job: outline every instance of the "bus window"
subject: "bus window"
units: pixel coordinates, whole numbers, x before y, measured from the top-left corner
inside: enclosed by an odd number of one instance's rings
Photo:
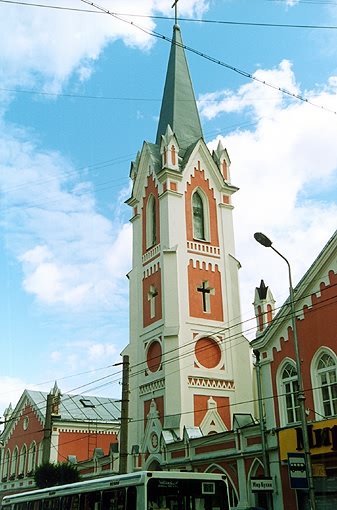
[[[136,510],[137,506],[137,490],[135,486],[130,486],[127,491],[126,510]]]
[[[28,510],[41,510],[41,500],[33,500],[28,502]]]
[[[80,495],[76,494],[74,495],[64,496],[61,498],[60,509],[61,510],[78,510],[79,508],[79,496]],[[35,509],[33,510],[37,510],[39,509]]]
[[[80,505],[80,509],[83,510],[100,510],[101,506],[101,496],[99,491],[95,491],[97,492],[85,493],[81,495]]]
[[[14,510],[27,510],[27,502],[24,502],[20,503],[14,505]]]
[[[60,498],[56,497],[56,498],[43,499],[43,504],[42,509],[45,510],[59,510],[60,504]]]
[[[118,489],[116,490],[112,490],[104,491],[102,499],[102,510],[125,510],[126,504],[125,506],[126,500],[126,489]]]

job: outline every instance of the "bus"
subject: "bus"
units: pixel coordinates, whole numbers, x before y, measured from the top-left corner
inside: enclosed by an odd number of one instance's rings
[[[82,481],[70,484],[35,490],[4,496],[1,505],[1,510],[230,510],[227,486],[226,476],[219,474],[184,472],[144,471]]]

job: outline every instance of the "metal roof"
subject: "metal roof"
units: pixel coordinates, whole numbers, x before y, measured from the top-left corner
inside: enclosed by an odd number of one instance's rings
[[[110,422],[119,420],[121,412],[120,407],[120,401],[109,398],[84,395],[61,394],[60,398],[59,417],[60,421],[87,421]],[[26,390],[25,392],[30,401],[35,412],[44,420],[46,412],[47,392],[36,391],[30,390]]]
[[[165,134],[168,124],[172,128],[180,147],[183,152],[193,143],[203,137],[201,125],[198,111],[183,45],[179,26],[176,23],[173,30],[173,36],[166,77],[156,140],[156,144],[160,145],[161,140],[161,136]]]

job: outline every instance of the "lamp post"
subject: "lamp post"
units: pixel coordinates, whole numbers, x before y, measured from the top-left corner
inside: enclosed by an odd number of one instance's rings
[[[277,250],[272,245],[272,241],[262,233],[259,232],[254,234],[255,240],[263,246],[271,249],[279,255],[286,263],[288,268],[289,286],[289,297],[291,312],[291,317],[293,333],[295,357],[298,385],[298,393],[297,398],[299,403],[301,424],[302,428],[303,444],[308,482],[309,497],[311,510],[316,510],[316,503],[314,490],[312,469],[308,431],[308,427],[306,418],[305,399],[303,384],[301,361],[299,352],[299,348],[295,310],[294,292],[292,282],[291,268],[288,260]]]
[[[256,358],[256,362],[255,366],[256,370],[257,392],[258,400],[259,418],[260,426],[261,440],[263,463],[264,473],[265,477],[270,477],[270,468],[267,450],[266,430],[263,405],[262,398],[261,370],[260,361],[260,352],[257,350],[253,350],[253,354],[254,354]],[[272,509],[271,495],[268,491],[266,494],[267,509],[270,510]]]

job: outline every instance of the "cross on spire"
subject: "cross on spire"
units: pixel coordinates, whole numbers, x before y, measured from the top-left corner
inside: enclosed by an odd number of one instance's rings
[[[179,24],[178,23],[178,17],[177,8],[177,4],[179,0],[175,0],[171,7],[173,8],[174,6],[175,10],[175,25]]]

